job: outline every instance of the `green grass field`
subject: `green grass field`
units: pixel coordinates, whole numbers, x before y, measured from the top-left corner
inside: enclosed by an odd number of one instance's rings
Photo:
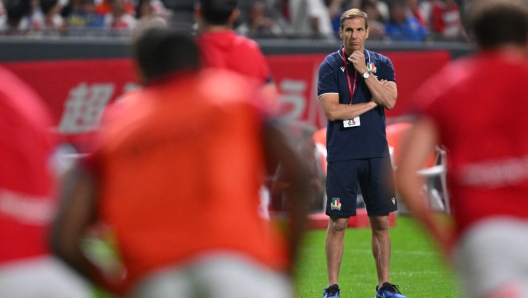
[[[453,273],[447,268],[440,255],[428,237],[412,218],[404,216],[397,216],[395,227],[391,228],[392,249],[391,264],[391,281],[399,286],[402,293],[411,298],[460,298]],[[366,228],[352,229],[347,230],[345,238],[345,249],[340,274],[341,297],[346,298],[373,298],[375,294],[375,286],[377,281],[374,262],[370,248],[370,229]],[[323,289],[327,284],[327,278],[324,247],[325,235],[326,230],[313,230],[307,232],[300,255],[295,282],[297,290],[297,298],[321,298]],[[100,291],[94,291],[94,298],[111,298],[111,296]],[[97,254],[107,260],[112,258],[103,248]]]
[[[410,298],[460,298],[455,277],[444,263],[442,258],[428,237],[412,218],[404,216],[397,216],[396,225],[391,230],[392,247],[391,264],[391,282],[398,285],[402,293]],[[345,249],[339,277],[342,298],[373,298],[375,294],[375,286],[377,282],[374,261],[370,248],[370,229],[366,228],[348,229],[345,238]],[[316,230],[307,233],[300,257],[296,280],[297,298],[303,298],[322,297],[323,288],[327,286],[327,278],[324,247],[325,235],[326,230]]]

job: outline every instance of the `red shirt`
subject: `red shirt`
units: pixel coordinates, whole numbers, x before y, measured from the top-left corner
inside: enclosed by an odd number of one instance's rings
[[[156,268],[180,264],[208,252],[227,251],[238,253],[273,269],[285,269],[289,261],[284,240],[257,212],[259,201],[258,191],[263,179],[263,155],[261,141],[263,113],[252,104],[255,87],[240,76],[227,71],[209,70],[196,75],[189,73],[161,81],[126,95],[108,116],[100,133],[100,148],[94,153],[95,170],[101,178],[98,202],[98,209],[103,220],[111,225],[131,285]]]
[[[50,170],[49,157],[54,144],[50,133],[51,119],[40,98],[23,82],[8,71],[0,67],[0,217],[0,263],[47,254],[47,230],[54,214],[56,201],[54,197],[54,179]]]
[[[264,83],[272,82],[272,78],[268,63],[260,48],[256,42],[243,36],[238,35],[235,31],[228,30],[217,32],[203,33],[197,37],[197,42],[201,48],[203,64],[208,67],[228,69],[236,72],[256,79]]]
[[[518,59],[507,58],[498,53],[490,52],[455,62],[447,66],[420,88],[413,101],[419,112],[433,119],[440,130],[440,141],[448,150],[448,175],[452,209],[459,235],[472,225],[485,218],[502,215],[528,219],[528,139],[526,135],[528,128],[528,103],[526,92],[528,77],[528,64],[524,58]]]
[[[441,0],[437,0],[432,2],[431,17],[433,30],[447,37],[455,37],[461,35],[461,18],[459,9],[457,4],[455,3],[449,6]]]

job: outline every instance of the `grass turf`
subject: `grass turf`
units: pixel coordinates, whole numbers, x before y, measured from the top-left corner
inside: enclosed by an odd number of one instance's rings
[[[454,274],[447,267],[433,244],[428,237],[412,218],[404,216],[397,216],[395,227],[391,228],[392,249],[391,260],[391,281],[399,286],[402,293],[410,298],[460,298]],[[370,247],[370,229],[364,228],[346,230],[344,254],[340,272],[341,297],[346,298],[373,298],[375,294],[375,286],[377,281],[374,262]],[[307,231],[300,254],[295,281],[297,292],[296,298],[321,298],[323,289],[327,284],[327,278],[324,245],[326,230]],[[112,296],[102,291],[94,289],[94,298],[111,298]],[[101,257],[106,255],[105,259],[111,259],[110,255],[101,250],[96,253]]]
[[[411,298],[456,298],[460,297],[454,274],[450,271],[437,250],[428,237],[412,218],[404,216],[397,216],[395,227],[391,228],[392,251],[391,258],[391,282],[398,285],[402,293]],[[375,287],[377,280],[374,262],[370,247],[370,229],[366,228],[359,229],[347,229],[345,236],[345,248],[339,278],[342,298],[371,298],[375,296]],[[304,240],[303,248],[301,249],[295,282],[297,290],[297,298],[303,298],[322,297],[323,288],[327,286],[327,276],[324,247],[326,230],[309,231]]]

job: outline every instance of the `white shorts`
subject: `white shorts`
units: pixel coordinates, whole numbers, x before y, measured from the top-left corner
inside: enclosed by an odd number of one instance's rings
[[[11,262],[0,266],[0,297],[27,298],[87,298],[91,297],[91,290],[88,283],[60,261],[50,256],[46,256]]]
[[[528,220],[525,221],[502,217],[483,221],[479,223],[465,233],[460,242],[454,255],[457,272],[459,273],[462,287],[466,297],[471,298],[490,297],[506,297],[510,298],[521,297],[528,298]]]
[[[214,253],[206,256],[180,267],[169,267],[151,274],[136,286],[130,297],[137,298],[166,298],[170,297],[189,298],[245,298],[249,297],[256,298],[293,298],[293,293],[291,281],[287,276],[271,270],[243,257],[229,253]]]

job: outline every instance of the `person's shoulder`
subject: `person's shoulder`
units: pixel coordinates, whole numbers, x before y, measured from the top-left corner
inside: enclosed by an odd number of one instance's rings
[[[334,51],[326,56],[321,64],[321,66],[325,65],[332,66],[337,66],[337,62],[342,60],[343,59],[341,55],[340,56],[339,51]]]
[[[250,77],[242,75],[234,71],[228,69],[212,68],[208,68],[201,71],[199,77],[199,85],[198,90],[202,90],[204,96],[214,102],[224,102],[245,100],[261,86],[260,81]]]
[[[392,65],[392,63],[389,57],[382,54],[378,52],[367,50],[367,56],[369,55],[371,56],[366,58],[370,58],[373,62],[376,61],[380,62],[384,64],[388,64]]]
[[[0,93],[2,108],[4,112],[10,113],[9,111],[22,115],[37,126],[51,126],[52,121],[50,112],[37,92],[29,85],[15,74],[6,68],[0,67],[0,81],[4,84],[0,84]]]
[[[239,35],[235,33],[232,38],[233,38],[233,44],[235,48],[239,51],[241,51],[246,55],[254,55],[263,56],[263,54],[259,44],[256,41],[242,35]]]
[[[199,84],[196,89],[196,93],[199,93],[199,97],[203,98],[207,104],[207,109],[212,109],[220,113],[232,114],[234,110],[241,111],[251,111],[257,115],[265,116],[273,114],[269,105],[274,99],[272,94],[262,87],[261,81],[228,69],[210,68],[200,71]]]

